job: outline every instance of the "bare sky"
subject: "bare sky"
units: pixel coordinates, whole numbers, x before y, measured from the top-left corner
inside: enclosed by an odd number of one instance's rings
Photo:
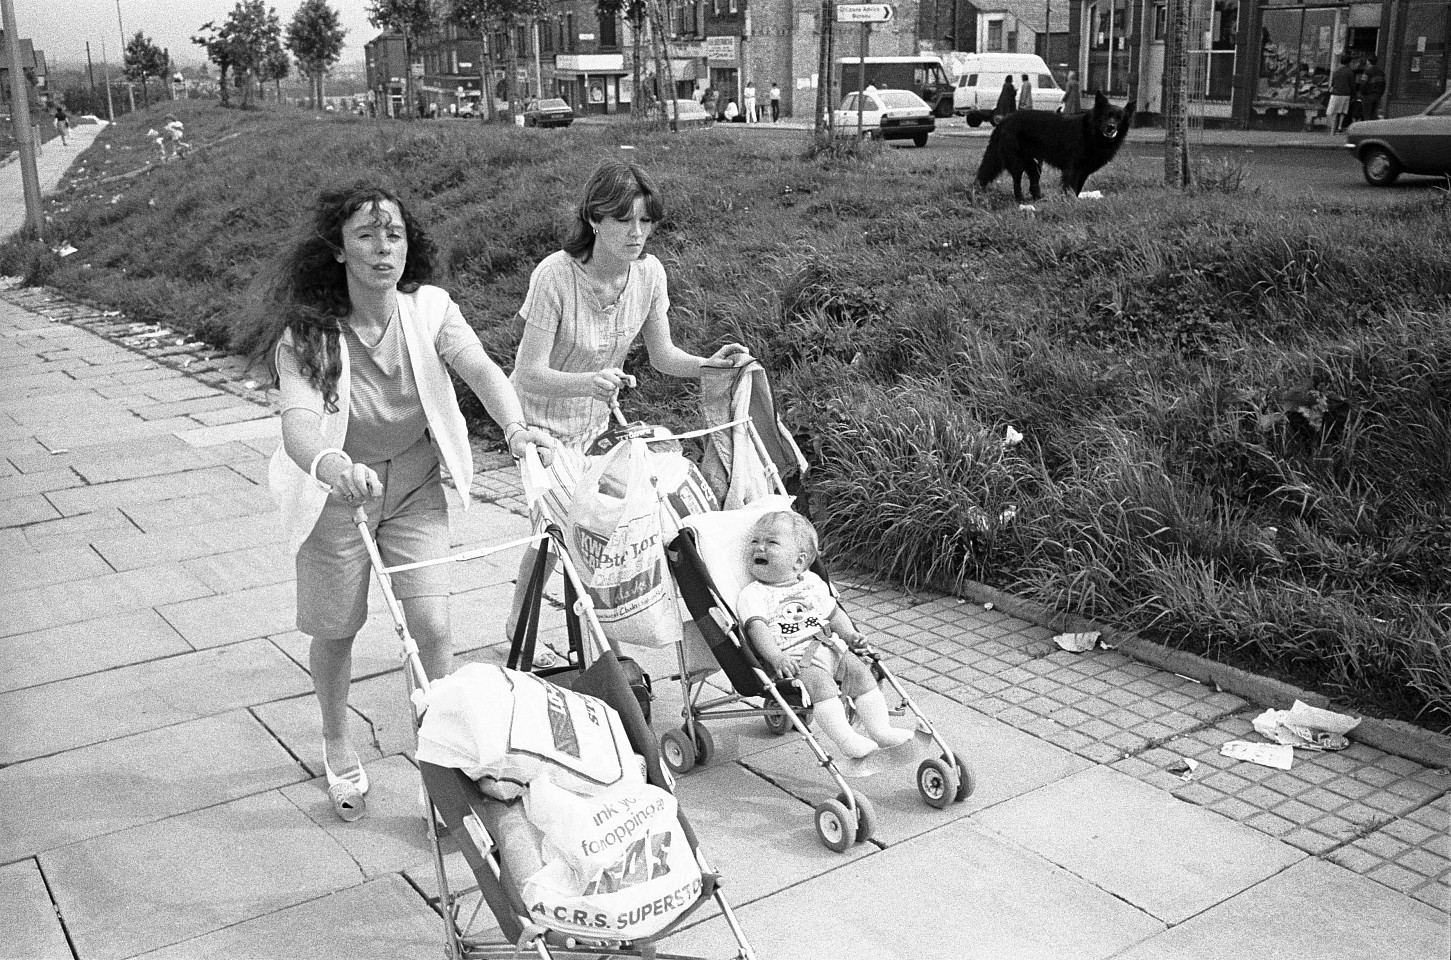
[[[185,65],[201,62],[205,57],[203,50],[189,40],[206,21],[223,21],[236,4],[236,0],[13,0],[19,35],[33,39],[37,47],[44,50],[51,68],[85,68],[87,40],[94,63],[100,65],[103,40],[107,58],[113,65],[119,61],[122,23],[128,38],[140,30],[159,46],[168,49],[174,62]],[[364,44],[380,32],[366,21],[370,0],[329,0],[347,33],[341,63],[362,60]],[[301,0],[269,0],[285,30]]]

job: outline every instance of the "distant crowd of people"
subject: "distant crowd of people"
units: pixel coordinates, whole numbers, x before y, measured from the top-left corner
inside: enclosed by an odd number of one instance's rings
[[[721,94],[715,87],[705,87],[697,98],[708,114],[720,122],[732,122],[755,123],[768,122],[775,123],[781,120],[782,90],[775,81],[771,81],[766,103],[762,104],[754,81],[748,80],[742,92],[741,104],[733,96]],[[769,121],[765,118],[769,109]]]

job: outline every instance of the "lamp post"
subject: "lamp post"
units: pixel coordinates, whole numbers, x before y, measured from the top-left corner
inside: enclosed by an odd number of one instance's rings
[[[21,62],[19,33],[16,24],[12,0],[0,0],[0,23],[4,26],[6,62],[8,67],[12,108],[12,122],[17,143],[27,215],[28,230],[35,238],[43,238],[43,218],[41,198],[35,154],[35,139],[32,132],[27,85]]]

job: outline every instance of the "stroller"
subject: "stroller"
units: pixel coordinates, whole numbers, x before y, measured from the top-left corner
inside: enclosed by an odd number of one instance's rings
[[[683,641],[677,644],[679,672],[670,678],[681,682],[684,702],[682,727],[663,733],[659,748],[665,766],[678,775],[710,762],[716,750],[706,722],[728,718],[761,717],[773,735],[795,728],[836,785],[837,793],[814,807],[817,836],[828,849],[839,852],[873,837],[878,819],[868,798],[851,788],[842,770],[861,775],[863,765],[834,759],[808,729],[813,711],[799,680],[774,678],[756,656],[732,608],[747,576],[742,559],[753,520],[769,509],[792,509],[787,484],[806,471],[806,462],[777,417],[763,369],[755,361],[703,381],[706,429],[674,436],[640,424],[629,425],[628,435],[650,443],[703,435],[708,439],[701,469],[727,510],[680,515],[669,498],[660,497],[661,511],[671,515],[679,532],[665,548],[670,572],[689,616]],[[966,799],[975,787],[972,771],[937,731],[874,649],[862,653],[879,683],[887,683],[899,701],[898,713],[910,712],[916,720],[916,737],[902,747],[885,750],[880,760],[906,762],[928,752],[917,767],[916,786],[923,801],[937,809]],[[715,674],[723,671],[732,690],[723,694],[711,684]],[[818,559],[811,569],[829,583],[825,567]]]
[[[671,828],[683,837],[701,877],[697,896],[667,926],[648,936],[631,939],[602,935],[582,935],[577,928],[551,923],[550,914],[532,911],[522,894],[525,878],[513,875],[506,856],[509,804],[485,794],[463,769],[418,760],[425,797],[427,829],[436,873],[448,960],[534,955],[545,960],[556,956],[631,957],[689,960],[693,958],[658,951],[657,945],[713,898],[737,943],[736,960],[754,960],[755,955],[719,887],[719,874],[711,868],[682,810]],[[654,737],[640,708],[649,696],[639,685],[639,672],[614,652],[588,602],[576,602],[583,590],[569,557],[560,548],[562,532],[547,514],[540,491],[548,483],[536,452],[530,447],[524,460],[525,484],[537,526],[529,537],[424,563],[439,563],[470,560],[529,545],[538,546],[538,556],[519,630],[514,633],[507,659],[508,669],[527,672],[532,664],[549,551],[557,552],[565,574],[566,616],[570,648],[569,664],[536,673],[551,684],[604,701],[617,713],[631,750],[639,757],[647,784],[673,794],[673,781],[661,764]],[[402,646],[403,670],[416,736],[424,720],[430,686],[391,584],[391,575],[414,565],[385,566],[368,528],[366,517],[360,509],[355,518]],[[456,894],[449,887],[442,843],[446,839],[457,844],[478,884],[477,893]],[[504,940],[490,939],[485,908],[497,923]]]

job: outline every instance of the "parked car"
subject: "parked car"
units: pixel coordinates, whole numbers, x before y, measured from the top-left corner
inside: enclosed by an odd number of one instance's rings
[[[935,130],[935,120],[932,109],[922,98],[907,90],[869,90],[863,93],[854,92],[847,94],[833,116],[833,123],[839,135],[854,135],[860,131],[872,138],[881,140],[910,139],[918,147],[925,147],[930,133]]]
[[[659,107],[664,110],[663,117],[667,122],[674,117],[680,127],[693,126],[707,126],[715,123],[715,118],[709,114],[700,103],[690,99],[679,99],[672,101],[663,101]]]
[[[575,120],[575,114],[571,107],[561,98],[549,98],[526,102],[522,115],[525,127],[568,127]]]
[[[1064,94],[1042,58],[1032,54],[1002,53],[985,53],[960,57],[958,65],[961,69],[953,95],[953,109],[956,114],[965,117],[969,126],[975,127],[990,119],[1002,90],[1005,77],[1012,76],[1015,87],[1020,87],[1022,74],[1028,74],[1033,87],[1033,109],[1061,111]]]
[[[1395,118],[1355,122],[1349,127],[1345,147],[1361,164],[1364,177],[1372,186],[1391,186],[1402,173],[1437,176],[1451,176],[1451,91],[1435,101],[1420,114]]]

